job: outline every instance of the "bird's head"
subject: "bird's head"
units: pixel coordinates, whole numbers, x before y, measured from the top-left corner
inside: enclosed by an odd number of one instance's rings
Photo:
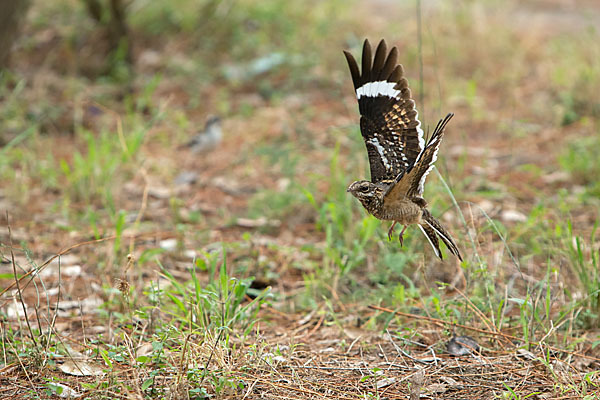
[[[364,180],[359,181],[355,181],[348,187],[347,191],[357,198],[366,209],[371,212],[375,211],[379,206],[382,202],[382,198],[383,192],[381,188],[375,184],[371,182]]]

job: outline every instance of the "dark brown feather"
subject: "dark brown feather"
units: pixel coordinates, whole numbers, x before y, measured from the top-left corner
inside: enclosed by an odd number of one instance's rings
[[[423,147],[422,133],[407,80],[403,75],[403,67],[397,63],[398,51],[394,46],[388,53],[386,43],[382,40],[376,48],[374,58],[369,40],[364,41],[360,72],[355,58],[348,52],[344,52],[347,60],[357,94],[361,118],[361,130],[368,152],[371,169],[371,181],[375,183],[385,180],[393,180],[402,172],[412,167]],[[384,82],[390,82],[394,86],[386,86]],[[364,87],[372,82],[376,82],[365,88]]]
[[[437,157],[437,153],[443,137],[446,126],[454,114],[450,112],[445,118],[439,121],[435,129],[417,162],[407,175],[407,178],[410,179],[411,183],[407,196],[421,195],[423,194],[424,184],[424,179],[431,169]]]
[[[437,256],[443,261],[443,257],[440,249],[439,244],[438,236],[433,228],[427,224],[420,224],[419,227],[427,238]]]
[[[406,172],[397,176],[394,184],[390,186],[385,194],[385,200],[393,202],[405,197],[420,197],[423,193],[424,179],[432,167],[443,136],[446,125],[453,116],[451,112],[443,119],[439,121],[434,131],[421,154],[411,155],[418,159]],[[416,149],[416,143],[412,143],[406,149]],[[416,140],[409,137],[404,140],[411,140]]]
[[[392,72],[388,80],[390,82],[397,82],[401,79],[404,74],[403,66],[401,64],[397,65],[396,66]],[[393,50],[397,49],[394,46]]]
[[[351,74],[353,82],[354,88],[357,89],[360,85],[360,74],[357,62],[354,58],[348,51],[344,51],[344,54],[346,58]]]
[[[444,243],[449,250],[453,254],[461,261],[463,261],[461,254],[452,237],[436,218],[435,219],[427,209],[423,209],[423,217],[422,217],[426,224],[421,224],[424,230],[426,225],[434,230],[436,234]],[[441,251],[440,253],[440,259],[441,257]]]
[[[397,47],[393,47],[390,52],[381,71],[381,78],[389,81],[393,82],[395,81],[390,79],[393,70],[396,68],[398,53]]]
[[[363,55],[361,61],[362,66],[361,81],[361,85],[371,81],[371,67],[372,65],[371,46],[368,40],[366,39],[363,45]]]
[[[372,78],[374,81],[385,80],[382,76],[383,69],[386,58],[387,50],[387,46],[384,40],[381,40],[376,50],[373,64],[372,68],[373,74]]]
[[[371,182],[363,181],[354,182],[348,190],[359,199],[367,211],[381,219],[389,219],[404,224],[412,224],[417,223],[431,244],[438,257],[443,258],[439,245],[440,240],[462,261],[459,250],[451,236],[439,222],[426,210],[427,202],[422,198],[424,180],[434,163],[448,121],[453,117],[451,113],[439,122],[430,139],[425,143],[409,85],[401,65],[397,64],[398,50],[394,46],[388,53],[385,41],[380,41],[373,56],[372,48],[368,40],[365,39],[360,67],[355,58],[348,51],[344,52],[351,74],[361,116],[360,126],[369,159],[371,174]]]

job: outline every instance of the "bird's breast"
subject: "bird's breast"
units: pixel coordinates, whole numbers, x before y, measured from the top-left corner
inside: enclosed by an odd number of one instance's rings
[[[381,219],[389,220],[393,220],[405,225],[420,223],[423,212],[421,207],[409,199],[407,198],[388,204],[384,204],[381,210],[381,216],[375,216]]]

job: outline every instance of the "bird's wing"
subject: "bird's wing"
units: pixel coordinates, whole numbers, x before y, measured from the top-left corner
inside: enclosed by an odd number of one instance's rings
[[[398,175],[412,167],[424,148],[423,134],[407,80],[404,76],[403,67],[397,63],[398,51],[394,46],[388,53],[385,41],[380,42],[373,57],[370,42],[365,39],[360,70],[357,62],[349,52],[344,51],[351,73],[361,116],[360,127],[366,146],[369,158],[372,182],[392,183]]]
[[[414,164],[405,172],[398,175],[385,194],[385,201],[393,201],[403,197],[421,197],[423,193],[425,180],[428,174],[433,167],[436,160],[438,151],[443,137],[445,128],[448,123],[454,114],[449,113],[444,119],[440,120],[422,152],[418,156]]]

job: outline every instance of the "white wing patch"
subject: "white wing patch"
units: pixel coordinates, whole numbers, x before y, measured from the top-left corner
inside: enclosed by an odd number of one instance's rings
[[[449,243],[453,243],[451,239],[445,234],[439,231],[434,225],[429,222],[425,220],[425,221],[442,239],[449,249],[451,249],[450,245],[449,247],[448,244]]]
[[[424,149],[425,144],[424,137],[424,133],[421,127],[421,123],[419,119],[418,111],[415,108],[416,116],[415,114],[415,119],[417,123],[416,129],[418,133],[418,137],[419,147],[421,151]]]
[[[425,189],[425,180],[430,171],[432,170],[434,165],[432,165],[436,162],[437,158],[437,152],[439,151],[442,141],[438,139],[437,143],[435,145],[435,152],[434,150],[433,155],[431,158],[431,162],[429,166],[421,178],[419,182],[419,194],[423,194],[423,190]]]
[[[371,144],[376,148],[385,167],[388,172],[391,168],[391,166],[387,157],[385,153],[385,149],[384,148],[379,142],[377,138],[375,133],[375,137],[373,137],[366,142]]]
[[[424,191],[424,186],[426,178],[428,174],[434,166],[432,163],[430,166],[425,172],[422,176],[419,182],[418,193],[418,194],[422,195]]]
[[[365,84],[356,90],[357,99],[359,99],[363,96],[370,97],[386,96],[392,98],[396,98],[400,94],[399,90],[394,89],[396,82],[377,81],[375,82],[369,82]],[[422,130],[420,136],[422,142]]]
[[[430,146],[435,146],[435,150],[434,150],[430,164],[426,171],[423,174],[420,179],[418,189],[418,194],[422,195],[424,190],[424,186],[426,178],[430,171],[433,169],[435,161],[437,160],[437,156],[441,142],[441,138],[442,137],[438,136],[435,143],[430,144]],[[418,163],[424,151],[423,149],[415,161],[415,165]]]
[[[440,257],[440,255],[439,251],[435,246],[425,231],[423,227],[419,224],[418,225],[419,227],[422,232],[427,239],[435,253],[437,257]]]

